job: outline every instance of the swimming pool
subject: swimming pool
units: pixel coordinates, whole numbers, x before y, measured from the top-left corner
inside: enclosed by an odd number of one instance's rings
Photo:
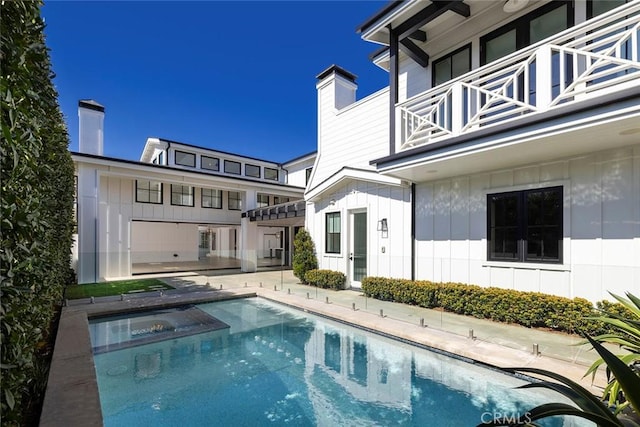
[[[473,426],[493,416],[523,414],[537,404],[558,400],[557,396],[513,389],[525,382],[494,370],[406,344],[304,312],[256,298],[250,298],[163,310],[133,315],[90,320],[90,329],[100,397],[105,426],[205,426],[316,425],[355,426],[376,425]],[[554,426],[578,425],[574,419],[555,419],[543,425]]]

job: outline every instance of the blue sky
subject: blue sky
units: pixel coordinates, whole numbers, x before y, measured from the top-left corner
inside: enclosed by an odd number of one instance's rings
[[[316,75],[334,63],[357,75],[357,99],[362,98],[388,85],[388,74],[371,63],[367,56],[380,46],[361,40],[355,28],[385,5],[385,1],[218,1],[180,2],[156,1],[136,2],[46,1],[41,13],[46,22],[45,34],[51,56],[60,106],[67,122],[73,152],[78,150],[77,104],[79,99],[94,99],[106,107],[104,146],[105,156],[138,160],[147,137],[159,137],[274,161],[283,162],[316,149]]]

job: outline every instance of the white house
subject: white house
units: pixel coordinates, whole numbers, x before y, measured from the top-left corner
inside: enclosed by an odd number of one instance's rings
[[[304,224],[304,210],[303,191],[316,153],[311,153],[282,164],[157,138],[148,138],[138,162],[103,156],[104,107],[94,101],[84,100],[79,102],[79,153],[72,153],[77,177],[77,234],[73,260],[79,283],[89,283],[147,273],[229,268],[250,272],[260,267],[290,265],[294,232]]]
[[[609,297],[608,291],[640,293],[640,1],[588,0],[559,1],[531,0],[488,1],[484,0],[442,1],[410,0],[390,3],[357,29],[364,40],[382,45],[372,56],[373,63],[389,72],[389,87],[356,101],[356,76],[335,65],[317,75],[318,107],[318,153],[306,193],[306,223],[316,243],[321,268],[343,271],[356,288],[365,275],[457,282],[541,292],[596,301]]]

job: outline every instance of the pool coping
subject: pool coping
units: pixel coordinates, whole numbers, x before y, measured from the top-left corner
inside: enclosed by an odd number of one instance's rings
[[[575,380],[584,375],[584,366],[577,365],[484,341],[459,336],[440,330],[408,324],[402,321],[312,299],[302,299],[284,292],[271,291],[265,288],[242,288],[236,289],[215,290],[150,296],[120,301],[109,301],[63,307],[39,426],[52,427],[75,425],[103,425],[103,420],[89,332],[89,318],[137,312],[146,310],[242,298],[259,297],[289,306],[299,310],[324,317],[434,351],[451,355],[468,362],[484,365],[490,368],[522,367],[543,369],[559,373]],[[601,372],[592,383],[591,378],[584,378],[578,383],[598,396],[606,384],[606,376]]]

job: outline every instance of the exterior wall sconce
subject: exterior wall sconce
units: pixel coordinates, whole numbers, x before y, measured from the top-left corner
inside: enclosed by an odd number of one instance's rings
[[[382,218],[384,219],[379,220],[377,226],[377,231],[382,231],[383,233],[383,234],[388,232],[388,227],[387,218]]]
[[[334,206],[336,203],[335,199],[331,199],[329,202],[330,207],[331,206]]]
[[[509,13],[513,13],[518,11],[522,9],[528,4],[529,0],[508,0],[504,2],[503,8],[504,12]]]

